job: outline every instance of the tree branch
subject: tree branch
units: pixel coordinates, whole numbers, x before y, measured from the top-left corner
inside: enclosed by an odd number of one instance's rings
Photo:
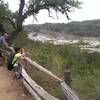
[[[13,22],[13,20],[9,17],[2,17],[2,19],[8,20],[12,25],[15,30],[16,28],[15,22]]]
[[[25,0],[20,0],[20,4],[18,14],[17,19],[16,23],[17,21],[17,28],[18,30],[22,30],[22,24],[24,20],[23,19],[23,11],[25,4]]]
[[[50,12],[50,10],[51,8],[57,12],[61,12],[63,15],[64,13],[69,20],[68,12],[70,12],[70,6],[66,5],[67,4],[63,5],[58,4],[60,3],[57,4],[53,2],[48,2],[50,3],[45,2],[39,3],[37,5],[36,1],[35,3],[31,4],[30,5],[28,8],[28,9],[23,15],[23,19],[27,18],[28,16],[32,15],[36,14],[35,15],[39,13],[39,11],[44,9],[48,10],[49,14]]]

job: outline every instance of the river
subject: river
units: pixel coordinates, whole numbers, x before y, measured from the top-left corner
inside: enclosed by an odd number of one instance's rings
[[[76,38],[69,38],[65,39],[67,38],[60,36],[62,37],[54,37],[50,35],[46,34],[40,34],[42,33],[37,34],[35,33],[30,33],[29,35],[28,33],[28,38],[35,41],[39,41],[43,43],[51,43],[55,45],[59,45],[68,44],[80,43],[81,44],[82,43],[84,45],[80,45],[80,48],[83,49],[88,49],[92,51],[100,52],[100,42],[99,38],[91,37],[82,37],[78,38],[80,37]]]

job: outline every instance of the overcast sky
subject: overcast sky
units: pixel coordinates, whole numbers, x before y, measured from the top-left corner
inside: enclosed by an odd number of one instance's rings
[[[82,9],[75,10],[75,11],[69,14],[69,15],[71,19],[70,21],[78,21],[89,20],[96,19],[100,19],[100,12],[99,14],[100,10],[99,12],[100,8],[100,0],[79,0],[85,3],[81,5]],[[37,16],[38,22],[35,22],[33,23],[37,24],[35,23],[40,24],[47,22],[54,23],[66,23],[70,22],[65,18],[67,17],[59,15],[59,19],[56,19],[56,16],[55,19],[50,18],[48,17],[48,13],[45,11],[41,11],[39,15],[38,13],[38,18]],[[16,11],[18,9],[18,5],[19,1],[18,3],[19,0],[4,0],[4,1],[9,3],[9,8],[14,11]],[[32,24],[33,22],[33,18],[29,17],[27,20],[26,19],[24,24]],[[53,13],[51,14],[55,16],[55,14]]]

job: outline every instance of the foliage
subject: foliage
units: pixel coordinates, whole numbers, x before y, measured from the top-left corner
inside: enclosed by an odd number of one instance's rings
[[[5,3],[1,0],[0,1],[0,33],[7,32],[5,31],[10,32],[13,30],[12,24],[11,26],[12,21],[11,21],[13,16],[13,12],[12,14],[11,10],[9,10],[9,8],[8,3]]]
[[[74,8],[79,8],[79,6],[81,3],[77,0],[29,0],[29,1],[26,5],[25,2],[26,4],[25,0],[19,0],[20,2],[18,11],[17,11],[14,13],[11,12],[8,7],[8,2],[7,4],[2,1],[4,0],[1,0],[0,3],[0,13],[1,17],[0,18],[2,18],[4,20],[8,20],[14,29],[14,30],[11,35],[13,39],[15,37],[16,37],[19,32],[23,29],[23,26],[22,26],[25,19],[32,15],[33,15],[33,16],[36,20],[36,15],[38,14],[40,10],[44,10],[42,9],[48,10],[49,14],[50,17],[50,13],[53,9],[56,13],[61,12],[63,15],[64,13],[69,20],[68,12],[71,12],[71,9]],[[1,25],[2,27],[2,24]]]
[[[51,9],[55,11],[57,12],[55,13],[61,12],[63,15],[64,13],[69,20],[68,12],[71,12],[71,9],[74,8],[79,8],[79,6],[81,3],[77,0],[30,0],[29,3],[28,12],[30,9],[30,13],[33,13],[33,15],[37,15],[35,14],[39,13],[40,10],[44,9],[48,10],[48,11],[50,15]]]
[[[64,35],[62,34],[66,35],[64,36],[69,35],[83,36],[85,37],[86,35],[87,37],[92,36],[92,37],[95,36],[97,37],[100,36],[100,20],[92,20],[88,21],[76,22],[71,22],[67,24],[61,23],[54,23],[56,24],[50,23],[46,23],[41,25],[37,25],[33,24],[34,25],[29,25],[25,26],[25,29],[29,32],[33,32],[31,31],[35,32],[46,33],[55,35],[59,35],[60,32],[60,35]]]
[[[54,45],[46,43],[44,44],[37,42],[32,41],[28,39],[27,38],[26,34],[21,33],[18,37],[14,42],[17,46],[22,46],[26,49],[25,50],[29,52],[29,56],[35,61],[44,67],[51,71],[58,76],[62,78],[63,78],[64,71],[69,70],[70,68],[72,75],[72,86],[74,89],[78,94],[80,96],[81,100],[92,100],[93,97],[93,100],[99,100],[100,94],[99,96],[100,88],[99,89],[100,81],[100,66],[99,68],[100,62],[100,53],[95,52],[93,53],[89,53],[86,51],[81,51],[77,45]],[[54,95],[58,97],[62,100],[64,100],[61,90],[58,87],[57,89],[58,85],[48,77],[46,75],[32,67],[28,67],[28,70],[31,75],[35,81],[36,81],[41,85],[47,90]],[[19,41],[22,40],[21,42]]]

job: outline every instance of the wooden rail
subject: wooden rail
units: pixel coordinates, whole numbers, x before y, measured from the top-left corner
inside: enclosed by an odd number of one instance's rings
[[[26,57],[24,59],[31,65],[39,70],[43,72],[54,79],[55,80],[59,82],[62,82],[63,80],[59,78],[51,72],[46,69],[38,64],[34,61],[33,62],[30,58]]]
[[[30,86],[25,80],[22,80],[23,85],[24,85],[31,94],[35,99],[36,100],[41,100],[41,99],[38,95]]]
[[[61,82],[60,85],[63,90],[64,93],[68,100],[81,100],[79,98],[74,92],[65,82]]]
[[[35,99],[38,100],[40,99],[41,100],[39,97],[40,96],[41,97],[45,99],[46,100],[60,100],[52,96],[48,93],[41,87],[37,84],[35,84],[37,83],[33,81],[28,75],[24,69],[22,69],[22,74],[24,78],[24,82],[25,80],[28,85],[29,83],[29,86],[27,87],[28,89],[29,91],[30,89],[28,87],[30,87],[33,91],[31,91],[32,93],[30,94],[34,94],[33,93],[34,90],[35,92],[37,93],[33,95],[35,95]],[[38,94],[39,96],[37,96]]]

